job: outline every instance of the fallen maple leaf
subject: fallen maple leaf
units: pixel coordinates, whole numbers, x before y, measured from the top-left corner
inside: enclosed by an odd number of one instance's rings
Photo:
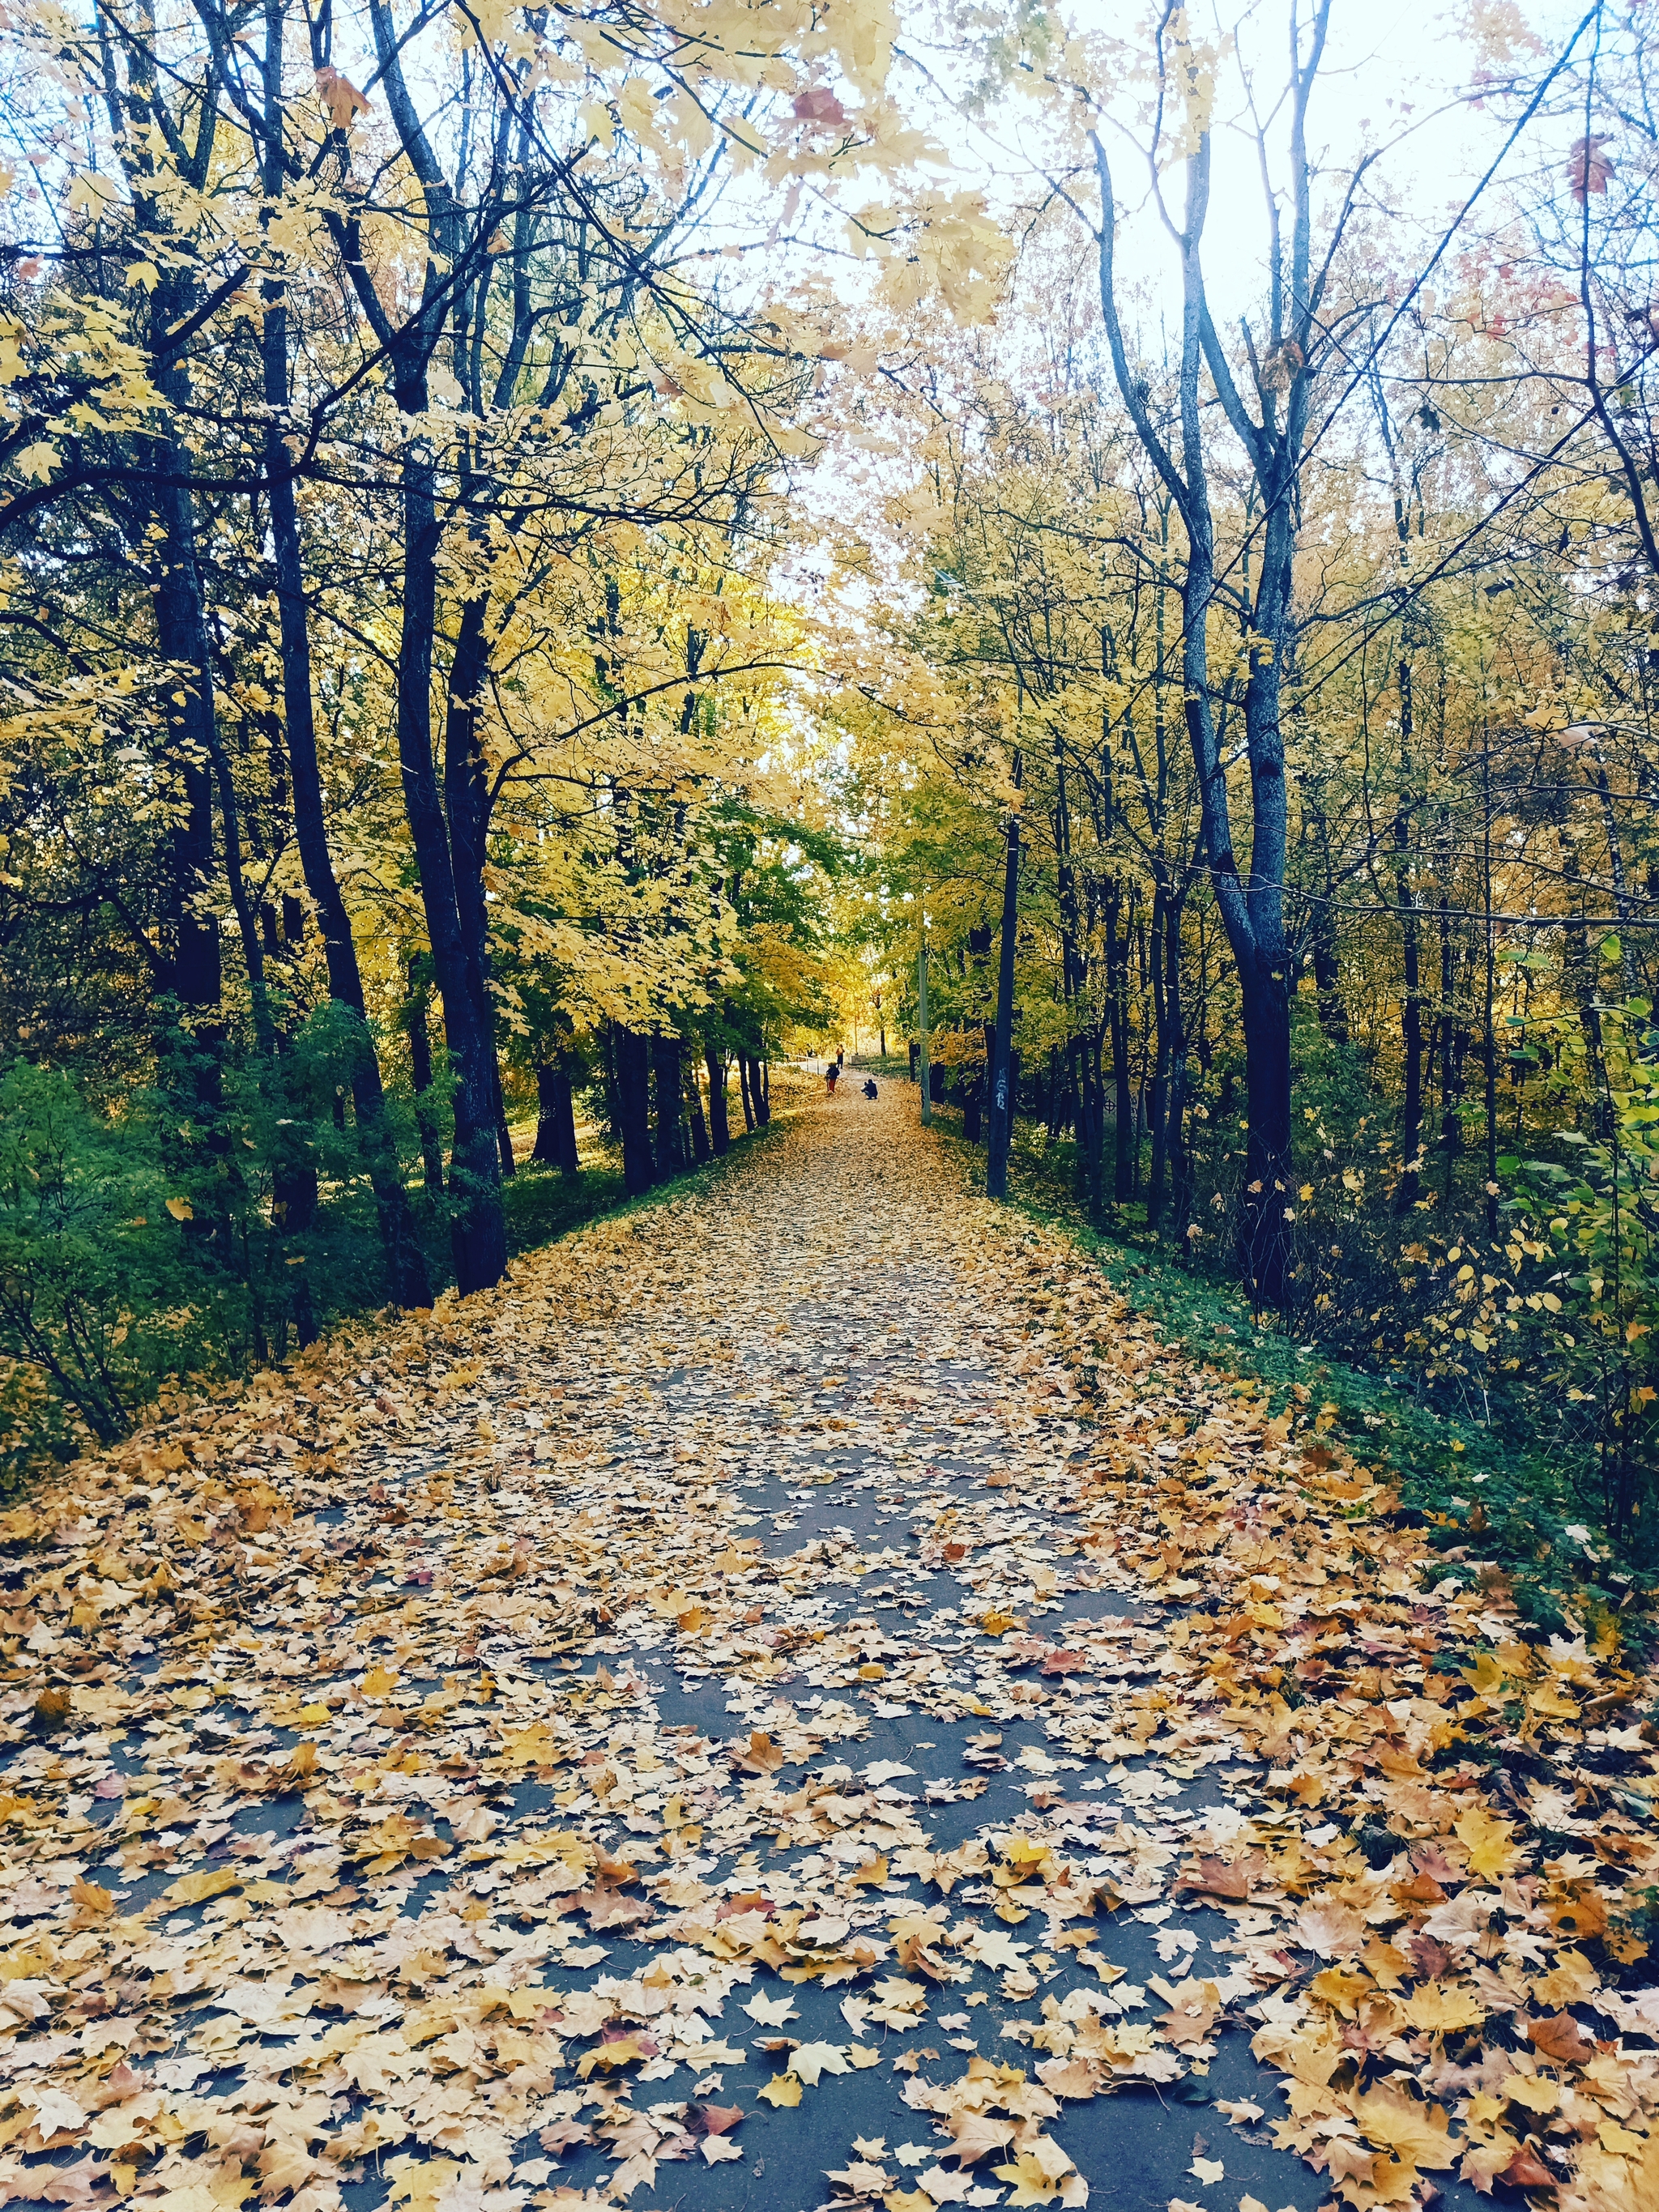
[[[1573,2016],[1565,2011],[1525,2022],[1525,2034],[1536,2050],[1544,2057],[1563,2064],[1582,2064],[1594,2054],[1594,2045],[1584,2037]]]
[[[742,2107],[722,2107],[714,2105],[692,2103],[686,2106],[682,2123],[686,2132],[698,2137],[724,2136],[733,2130],[745,2116]]]
[[[741,1755],[739,1764],[744,1770],[759,1773],[775,1773],[787,1763],[786,1754],[763,1731],[751,1732],[747,1748]]]
[[[1182,1874],[1172,1887],[1175,1893],[1188,1888],[1218,1897],[1241,1901],[1247,1899],[1250,1892],[1249,1876],[1243,1864],[1226,1862],[1217,1856],[1201,1856],[1195,1869]]]
[[[1516,2148],[1506,2165],[1498,2171],[1496,2178],[1517,2189],[1547,2188],[1553,2191],[1558,2186],[1559,2178],[1544,2162],[1529,2145],[1523,2144]],[[1637,2211],[1632,2199],[1632,2212]]]

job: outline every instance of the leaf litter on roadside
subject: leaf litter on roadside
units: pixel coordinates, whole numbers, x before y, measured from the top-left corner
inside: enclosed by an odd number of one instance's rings
[[[498,1294],[347,1334],[235,1399],[197,1402],[9,1515],[0,1995],[0,2200],[215,2212],[252,2201],[333,2212],[343,2185],[377,2177],[394,2207],[489,2212],[678,2198],[686,2171],[742,2160],[745,2135],[873,2078],[926,2142],[849,2130],[844,2162],[781,2179],[791,2202],[1084,2205],[1091,2178],[1066,2145],[1068,2111],[1117,2093],[1203,2101],[1224,2036],[1248,2038],[1262,2087],[1213,2106],[1240,2140],[1297,2152],[1352,2211],[1427,2201],[1448,2177],[1571,2212],[1659,2205],[1659,1988],[1648,1987],[1647,1929],[1659,1905],[1648,1698],[1606,1616],[1550,1639],[1526,1634],[1497,1574],[1451,1577],[1382,1485],[1308,1413],[1277,1419],[1126,1310],[1063,1243],[963,1193],[951,1166],[887,1105],[848,1128],[823,1110],[718,1190],[595,1227],[520,1265]],[[1222,2188],[1230,2151],[1172,2123],[1171,2187]],[[888,1286],[846,1310],[823,1297],[824,1270]],[[859,1510],[787,1551],[799,1515]],[[901,1757],[864,1757],[872,1725],[897,1736]],[[667,1721],[670,1671],[686,1706],[721,1718]]]

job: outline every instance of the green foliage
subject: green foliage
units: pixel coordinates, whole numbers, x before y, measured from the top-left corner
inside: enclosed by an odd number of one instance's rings
[[[203,1058],[181,1030],[162,1063],[167,1080],[107,1115],[88,1103],[69,1074],[19,1060],[0,1076],[0,1496],[20,1488],[42,1465],[120,1438],[174,1385],[242,1375],[275,1361],[347,1315],[371,1312],[386,1301],[382,1250],[373,1200],[346,1103],[360,1034],[337,1008],[325,1004],[302,1025],[279,1061],[223,1063],[219,1099],[204,1099]],[[605,1162],[571,1176],[531,1162],[503,1187],[510,1251],[533,1250],[627,1203],[621,1172]],[[434,1284],[447,1283],[447,1197],[423,1202],[420,1210]],[[406,1159],[416,1142],[408,1102],[387,1101]],[[678,1181],[648,1194],[647,1205],[679,1187]]]
[[[188,1245],[190,1201],[168,1186],[155,1127],[139,1120],[108,1124],[88,1109],[67,1076],[19,1061],[0,1079],[0,1468],[11,1481],[44,1450],[70,1457],[82,1437],[107,1442],[120,1435],[169,1373],[216,1365],[211,1317],[204,1314]]]

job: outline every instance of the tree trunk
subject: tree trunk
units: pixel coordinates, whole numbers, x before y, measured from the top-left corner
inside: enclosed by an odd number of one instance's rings
[[[757,1117],[750,1094],[750,1060],[746,1054],[739,1052],[737,1057],[739,1077],[740,1097],[747,1133],[752,1133],[757,1126]]]
[[[1019,814],[1011,814],[1007,830],[995,1022],[991,1041],[987,1194],[997,1198],[1006,1197],[1008,1164],[1016,1100],[1012,1035],[1015,977],[1020,847]],[[1012,777],[1017,789],[1021,782],[1019,755],[1016,754]]]
[[[1098,1222],[1103,1211],[1103,1099],[1099,1066],[1101,1037],[1097,1029],[1075,1041],[1077,1081],[1077,1124],[1082,1193],[1091,1219]]]
[[[579,1171],[572,1089],[568,1072],[556,1062],[540,1062],[536,1068],[538,1113],[538,1129],[532,1159],[555,1167],[569,1175]]]
[[[654,1178],[650,1121],[650,1080],[651,1041],[647,1036],[616,1024],[612,1030],[617,1098],[617,1127],[623,1155],[625,1187],[629,1196],[639,1196],[651,1187]]]
[[[1165,937],[1171,927],[1170,901],[1161,882],[1155,890],[1149,945],[1149,979],[1155,1038],[1150,1102],[1152,1146],[1146,1216],[1148,1227],[1156,1231],[1163,1212],[1167,1153],[1166,1122],[1170,1061],[1170,1041],[1166,994]]]
[[[1120,1208],[1131,1201],[1134,1182],[1134,1109],[1131,1061],[1131,1028],[1129,1016],[1128,960],[1131,932],[1121,883],[1113,879],[1103,902],[1107,969],[1106,989],[1106,1042],[1109,1042],[1114,1105],[1113,1201]]]
[[[507,1249],[496,1110],[498,1084],[494,1042],[473,986],[444,811],[433,758],[431,688],[440,527],[436,514],[434,465],[428,441],[412,430],[404,445],[401,501],[404,544],[402,618],[397,666],[398,738],[405,807],[419,878],[434,975],[443,1000],[446,1036],[455,1074],[451,1176],[453,1255],[458,1288],[464,1296],[494,1286],[507,1271]],[[406,416],[426,412],[425,362],[414,366],[397,364],[398,404]]]
[[[1281,1309],[1288,1293],[1292,1246],[1291,1221],[1291,1097],[1289,1004],[1282,977],[1273,974],[1263,959],[1256,958],[1242,971],[1240,981],[1246,1045],[1246,1086],[1249,1122],[1246,1155],[1246,1192],[1241,1226],[1243,1285],[1257,1309]]]
[[[711,1157],[711,1145],[705,1121],[695,1054],[686,1054],[684,1058],[683,1073],[684,1094],[690,1127],[693,1160],[698,1166],[706,1164]]]
[[[684,1111],[682,1070],[682,1042],[678,1035],[654,1035],[651,1046],[654,1096],[655,1174],[659,1181],[669,1181],[684,1172],[687,1163],[683,1129]]]
[[[976,1075],[970,1070],[964,1068],[963,1078],[963,1135],[966,1141],[977,1145],[981,1136],[982,1105],[989,1055],[988,1051],[986,1073]]]
[[[515,1172],[515,1163],[499,1058],[492,1040],[491,1051],[496,1139],[501,1173],[504,1179],[510,1179]]]
[[[410,993],[408,1021],[416,1124],[422,1148],[424,1186],[429,1193],[437,1194],[443,1189],[442,1153],[439,1124],[429,1097],[434,1082],[429,1029],[428,989],[419,972],[420,960],[412,958],[410,963]]]
[[[393,1303],[410,1310],[432,1304],[430,1280],[387,1114],[380,1062],[367,1021],[365,998],[351,926],[329,851],[316,737],[302,549],[290,462],[282,430],[290,397],[288,317],[283,285],[267,281],[261,335],[263,396],[270,412],[264,446],[275,563],[283,712],[295,841],[304,880],[321,927],[330,997],[352,1018],[354,1049],[351,1079],[358,1137],[375,1200],[388,1289]],[[266,131],[264,191],[274,200],[283,191],[282,12],[268,7],[263,81]],[[441,1162],[434,1130],[421,1119],[416,1104],[428,1188],[442,1188]]]
[[[1148,411],[1146,386],[1131,367],[1119,313],[1115,276],[1117,214],[1105,141],[1091,134],[1100,190],[1099,268],[1102,312],[1116,383],[1141,445],[1180,513],[1187,540],[1182,594],[1182,676],[1188,743],[1197,779],[1201,823],[1198,843],[1239,976],[1249,1091],[1248,1170],[1240,1223],[1242,1275],[1254,1304],[1282,1309],[1290,1294],[1291,1249],[1286,1217],[1291,1189],[1289,959],[1283,919],[1288,812],[1280,700],[1282,672],[1295,644],[1291,606],[1299,489],[1310,398],[1310,351],[1319,336],[1310,243],[1312,169],[1306,153],[1305,112],[1324,48],[1329,0],[1316,0],[1308,46],[1293,54],[1289,97],[1291,153],[1289,270],[1279,260],[1275,223],[1273,328],[1289,361],[1282,420],[1278,391],[1258,382],[1259,420],[1249,415],[1217,337],[1205,289],[1200,252],[1212,179],[1210,132],[1201,128],[1188,152],[1184,222],[1172,233],[1181,256],[1182,310],[1178,379],[1179,457]],[[1253,817],[1249,861],[1242,869],[1234,849],[1227,780],[1207,657],[1208,619],[1216,597],[1215,546],[1207,461],[1205,368],[1223,416],[1247,453],[1261,501],[1261,556],[1243,705]]]
[[[708,1079],[708,1109],[711,1146],[715,1158],[723,1158],[728,1152],[730,1142],[728,1083],[730,1066],[713,1047],[708,1047],[705,1054]]]
[[[1395,1198],[1395,1211],[1404,1213],[1415,1203],[1420,1187],[1419,1157],[1421,1148],[1424,1096],[1424,1039],[1422,1018],[1420,932],[1412,874],[1411,833],[1412,804],[1405,780],[1410,774],[1410,745],[1413,730],[1413,672],[1410,661],[1402,657],[1398,666],[1403,781],[1392,827],[1397,872],[1397,895],[1401,922],[1403,981],[1401,1018],[1403,1079],[1401,1174]]]
[[[1191,1216],[1191,1173],[1184,1121],[1188,1055],[1181,964],[1182,942],[1181,927],[1186,894],[1170,902],[1165,921],[1165,972],[1161,1008],[1164,1024],[1165,1098],[1163,1133],[1176,1231],[1183,1241]]]

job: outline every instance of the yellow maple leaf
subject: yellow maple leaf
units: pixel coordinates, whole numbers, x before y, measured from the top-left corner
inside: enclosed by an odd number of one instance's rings
[[[791,2072],[775,2076],[757,2092],[757,2095],[779,2108],[793,2108],[800,2104],[802,2094],[802,2085],[799,2078]]]
[[[1491,1883],[1501,1880],[1518,1862],[1522,1854],[1513,1843],[1515,1824],[1494,1817],[1483,1804],[1471,1806],[1456,1821],[1455,1832],[1468,1850],[1471,1871],[1481,1881]]]
[[[163,1893],[164,1901],[175,1905],[190,1905],[205,1901],[238,1886],[242,1876],[228,1868],[203,1871],[182,1877],[169,1885]]]

